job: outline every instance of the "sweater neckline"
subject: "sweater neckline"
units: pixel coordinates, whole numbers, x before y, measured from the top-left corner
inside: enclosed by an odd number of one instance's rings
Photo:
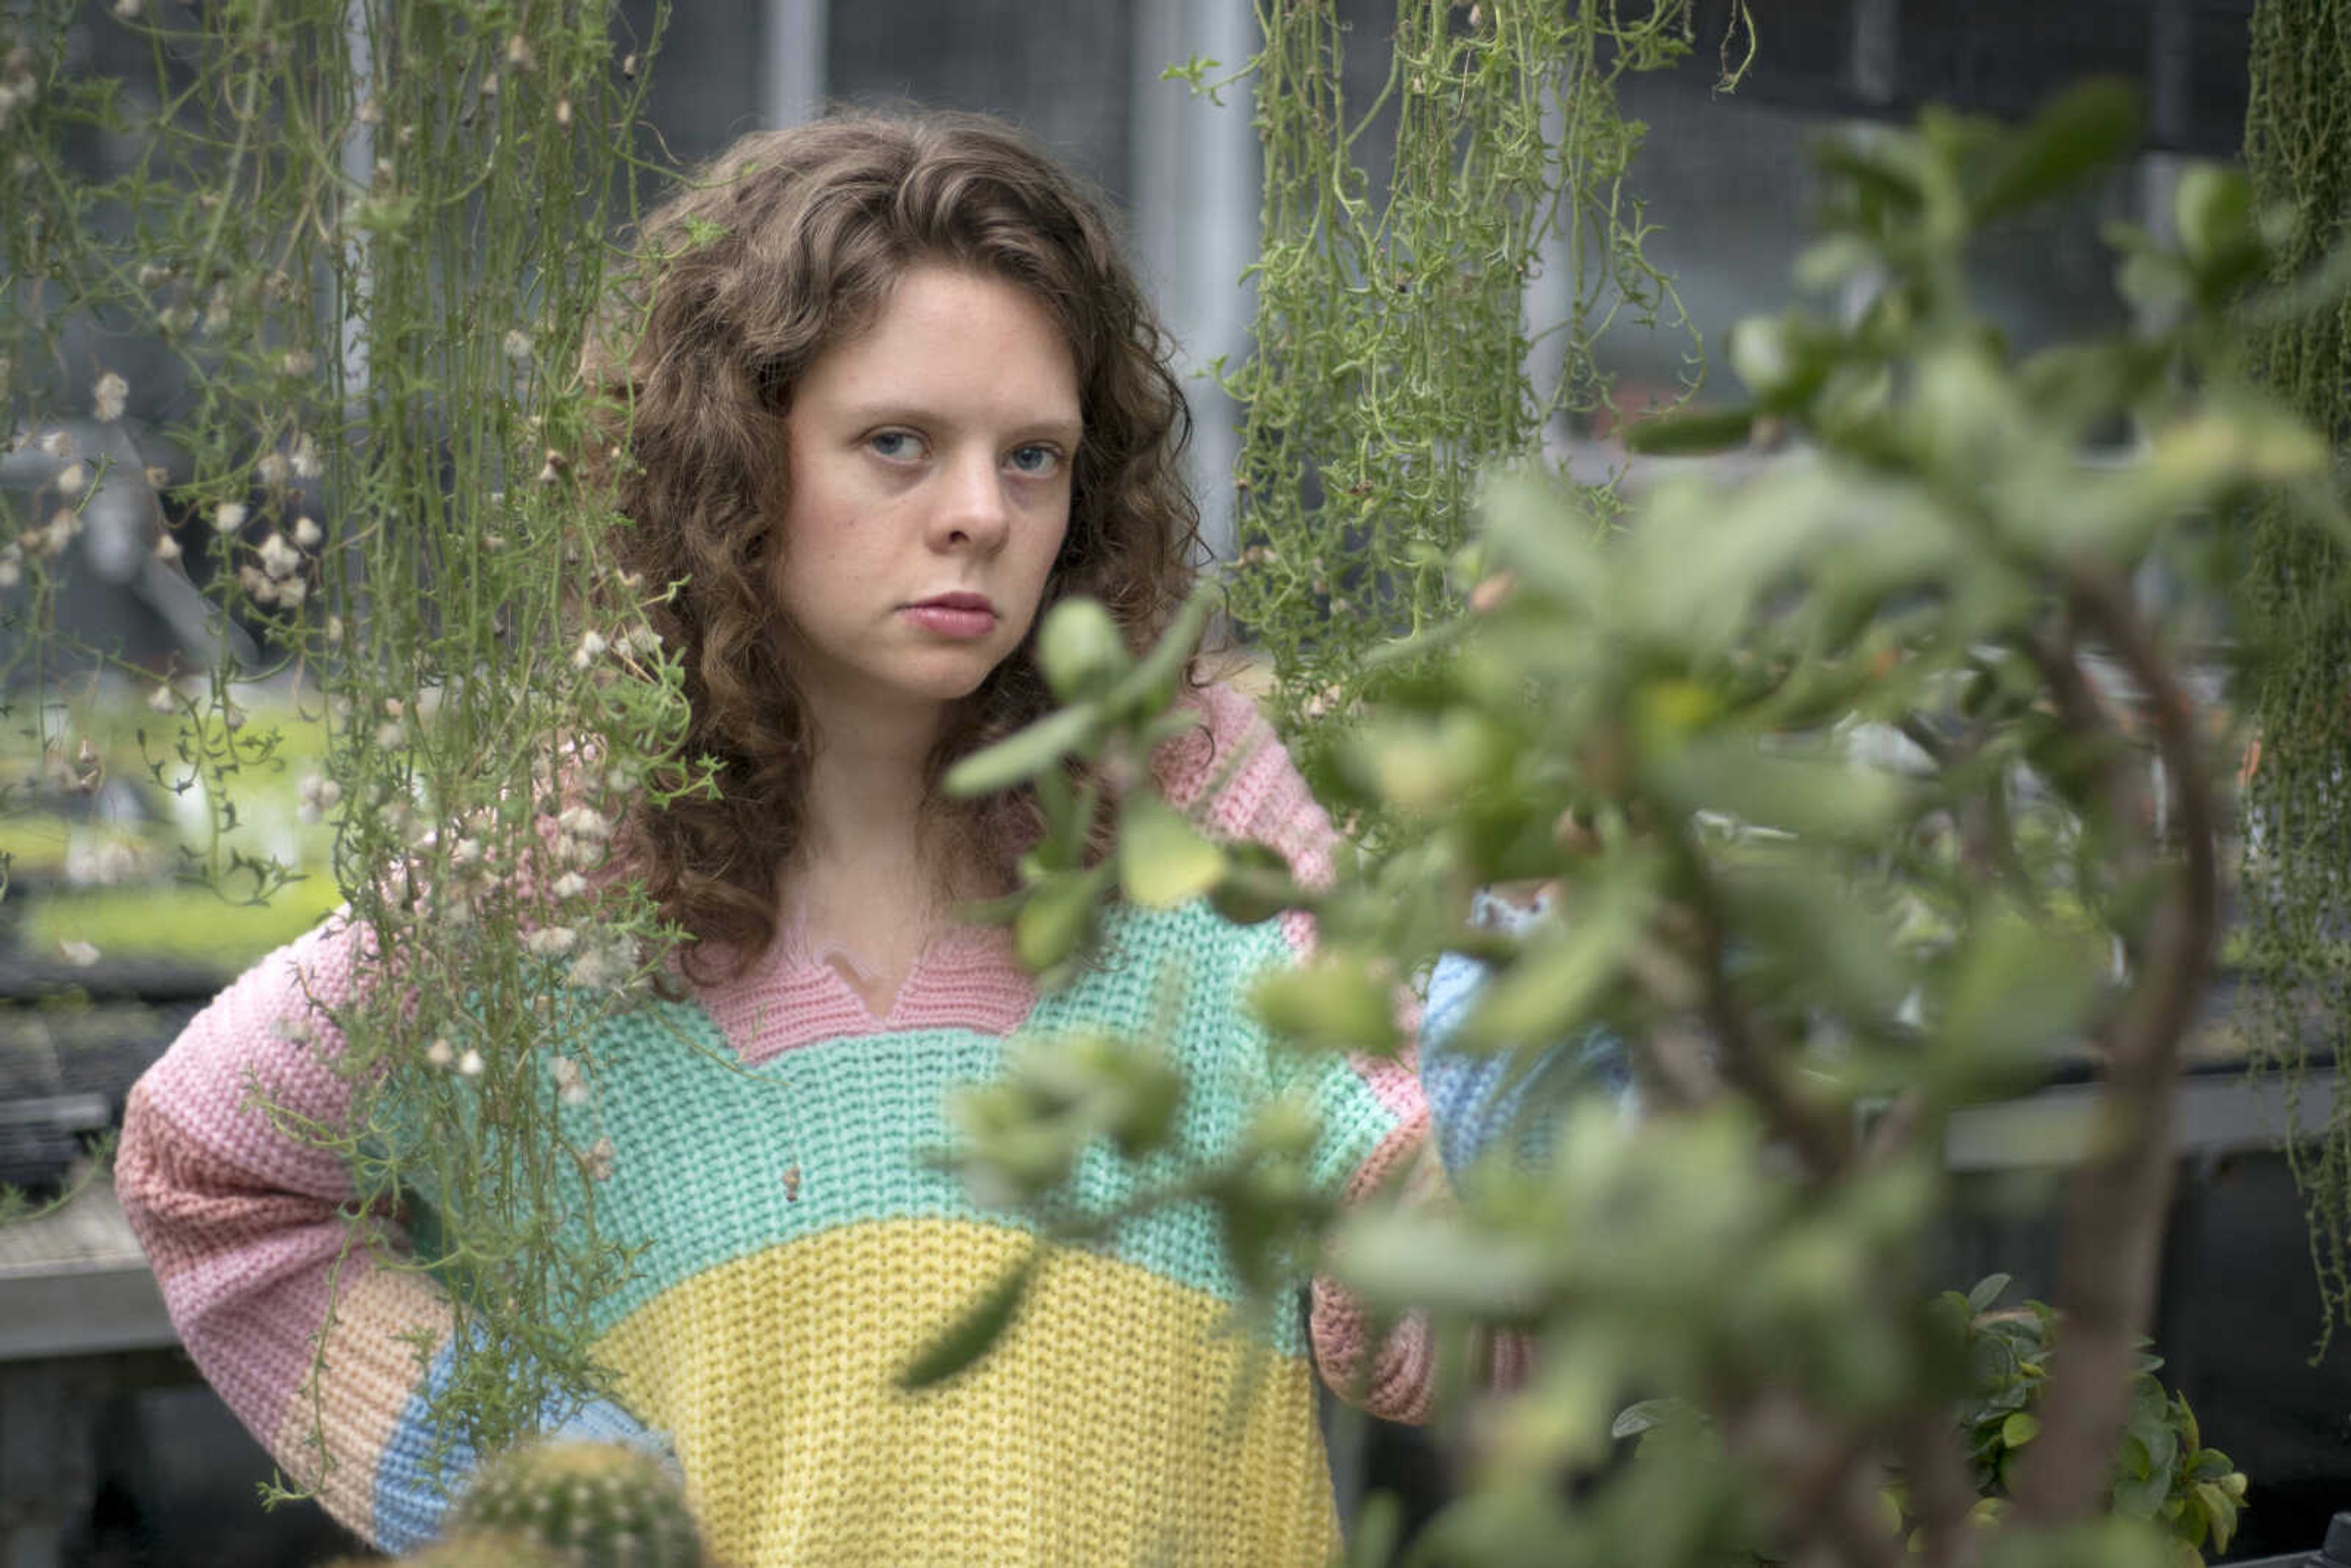
[[[937,1029],[963,1029],[1001,1036],[1010,1034],[1032,1011],[1038,998],[1033,979],[1019,965],[1008,928],[956,923],[945,925],[919,952],[886,1011],[878,1015],[832,960],[856,958],[835,945],[812,946],[798,927],[781,930],[767,954],[738,976],[702,989],[701,1000],[741,1061],[753,1067],[798,1048],[825,1040]]]

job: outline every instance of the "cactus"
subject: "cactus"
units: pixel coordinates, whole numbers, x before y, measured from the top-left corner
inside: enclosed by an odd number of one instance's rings
[[[528,1443],[490,1462],[450,1512],[448,1529],[452,1547],[470,1537],[504,1537],[534,1544],[564,1568],[702,1568],[705,1559],[697,1530],[675,1476],[653,1456],[616,1443]],[[475,1568],[470,1556],[446,1563],[445,1568]]]
[[[402,1568],[563,1568],[561,1560],[538,1543],[511,1534],[475,1533],[450,1536],[399,1560]],[[324,1568],[384,1568],[380,1559],[338,1558]]]

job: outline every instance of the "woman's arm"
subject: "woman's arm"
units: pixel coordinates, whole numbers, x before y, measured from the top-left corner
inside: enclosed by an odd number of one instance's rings
[[[149,1256],[182,1340],[205,1377],[291,1478],[315,1490],[331,1515],[379,1546],[400,1551],[434,1534],[447,1499],[434,1466],[455,1490],[475,1459],[463,1444],[442,1445],[431,1415],[432,1396],[453,1363],[451,1306],[438,1284],[408,1263],[407,1239],[392,1215],[346,1218],[355,1190],[339,1157],[282,1131],[265,1106],[329,1129],[345,1124],[350,1088],[335,1065],[344,1044],[328,1012],[349,1003],[373,967],[372,939],[340,915],[259,964],[223,992],[131,1091],[116,1177],[127,1217]],[[600,1403],[550,1413],[550,1424],[582,1435],[653,1441],[619,1406]]]
[[[1266,843],[1282,853],[1299,882],[1310,887],[1328,885],[1339,837],[1267,722],[1248,699],[1229,687],[1212,685],[1192,694],[1205,727],[1171,744],[1157,772],[1170,802],[1191,810],[1214,837]],[[1392,1059],[1355,1056],[1332,1065],[1319,1082],[1326,1137],[1339,1140],[1349,1166],[1342,1197],[1351,1204],[1401,1191],[1407,1200],[1442,1201],[1446,1186],[1417,1050],[1409,1045]],[[1374,1324],[1358,1301],[1327,1275],[1317,1274],[1311,1287],[1310,1335],[1321,1375],[1336,1393],[1384,1418],[1414,1422],[1428,1415],[1437,1359],[1427,1322],[1416,1313],[1374,1342]],[[1509,1111],[1466,1103],[1457,1145],[1470,1158],[1507,1126]],[[1315,935],[1311,916],[1294,911],[1279,917],[1294,955],[1301,961],[1311,955]],[[1523,1350],[1506,1335],[1494,1348],[1494,1376],[1511,1382],[1522,1370]],[[1406,996],[1398,1006],[1407,1040],[1418,1031],[1417,1006]]]

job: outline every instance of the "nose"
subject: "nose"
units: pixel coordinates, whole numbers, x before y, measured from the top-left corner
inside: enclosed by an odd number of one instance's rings
[[[974,550],[990,554],[1003,544],[1011,524],[1011,505],[993,453],[977,450],[958,455],[941,475],[941,494],[931,521],[932,548],[943,550]]]

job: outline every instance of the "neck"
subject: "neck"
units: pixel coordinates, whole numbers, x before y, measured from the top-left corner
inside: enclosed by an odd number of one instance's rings
[[[926,812],[925,768],[939,730],[940,714],[931,711],[862,712],[852,721],[818,724],[818,743],[804,799],[807,854],[792,873],[803,897],[828,903],[851,894],[883,907],[906,908],[910,901],[929,904],[941,880],[937,839]]]

